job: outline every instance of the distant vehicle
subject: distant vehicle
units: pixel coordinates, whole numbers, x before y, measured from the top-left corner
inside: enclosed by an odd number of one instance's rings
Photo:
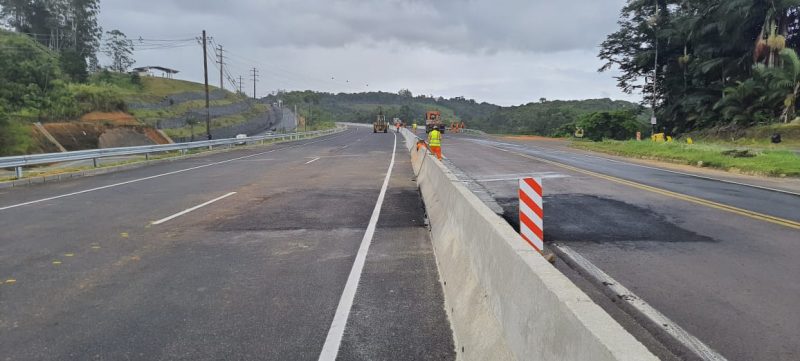
[[[384,132],[382,133],[387,133],[388,131],[388,126],[389,126],[386,120],[385,115],[384,116],[381,108],[378,115],[376,120],[373,124],[373,133]]]
[[[236,142],[237,145],[242,145],[246,144],[246,139],[249,137],[245,134],[237,134],[234,139],[241,140]]]
[[[427,111],[425,119],[426,129],[426,133],[430,132],[435,128],[439,130],[440,132],[444,133],[445,127],[441,119],[441,111]]]

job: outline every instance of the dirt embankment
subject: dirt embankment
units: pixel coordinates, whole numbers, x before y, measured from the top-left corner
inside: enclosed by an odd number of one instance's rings
[[[161,144],[166,144],[170,142],[151,127],[143,125],[132,116],[125,113],[96,113],[85,114],[79,121],[58,123],[47,123],[42,126],[68,151],[90,149]],[[46,144],[48,140],[37,137],[38,143],[43,144],[41,148],[45,151],[51,150]]]

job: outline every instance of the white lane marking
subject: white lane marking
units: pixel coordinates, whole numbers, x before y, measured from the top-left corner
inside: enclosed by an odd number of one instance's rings
[[[232,162],[255,157],[281,150],[285,150],[295,148],[312,144],[337,138],[345,134],[340,135],[315,141],[277,149],[273,149],[269,151],[259,153],[211,163],[170,172],[150,176],[113,184],[88,189],[50,197],[40,199],[12,205],[3,207],[0,207],[0,211],[58,199],[111,188],[129,184],[162,177],[181,173],[189,171]]]
[[[265,158],[263,159],[250,159],[240,160],[240,162],[258,162],[269,161],[273,161],[277,159],[271,158]]]
[[[532,177],[545,179],[560,178],[568,178],[571,176],[567,175],[553,172],[544,172],[540,173],[516,174],[502,175],[498,175],[493,178],[474,179],[478,182],[490,182],[511,181],[515,181],[521,179],[519,178]]]
[[[316,157],[311,160],[305,163],[305,164],[309,164],[314,162],[320,159],[320,157]]]
[[[155,221],[150,224],[154,225],[158,225],[166,222],[186,214],[198,209],[206,206],[223,199],[232,196],[238,192],[231,192],[227,194],[211,200],[207,202],[201,204],[194,207],[189,208],[185,210],[174,214],[165,218]]]
[[[522,177],[514,177],[512,178],[503,178],[481,179],[477,179],[474,181],[479,182],[504,182],[517,181]],[[542,176],[539,178],[545,179],[563,178],[567,178],[571,177],[567,175],[555,174],[556,175],[550,175]]]
[[[797,196],[800,196],[800,192],[795,192],[787,190],[729,180],[685,172],[650,166],[635,163],[626,161],[613,159],[605,157],[581,153],[571,152],[559,150],[555,150],[544,147],[528,145],[527,146],[510,143],[474,140],[470,139],[470,141],[491,147],[491,143],[519,148],[531,148],[535,151],[546,153],[555,153],[566,154],[576,156],[583,156],[589,158],[593,158],[626,165],[648,169],[697,178],[702,179],[743,186]],[[580,161],[578,158],[570,158],[573,160]]]
[[[710,361],[727,361],[724,357],[712,349],[694,336],[690,334],[657,310],[644,301],[578,253],[567,246],[556,245],[557,248],[573,262],[614,292],[622,301],[627,303],[636,309],[646,317],[655,325],[661,328],[685,347],[694,353],[703,360]]]
[[[344,154],[346,155],[341,155],[325,156],[309,157],[305,157],[306,159],[319,158],[331,158],[350,157],[363,157],[367,155],[361,154]]]
[[[390,179],[395,161],[395,157],[397,146],[397,137],[395,133],[392,157],[380,193],[367,228],[362,240],[343,292],[338,305],[336,312],[319,357],[319,361],[334,361],[338,354],[346,324],[349,316],[365,262],[369,247],[370,247]]]

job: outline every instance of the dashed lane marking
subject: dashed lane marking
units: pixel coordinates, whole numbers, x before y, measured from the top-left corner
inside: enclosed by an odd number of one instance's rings
[[[305,163],[306,164],[310,164],[314,162],[315,162],[320,159],[320,157],[316,157]]]
[[[345,132],[336,136],[326,138],[314,141],[271,150],[254,154],[206,164],[202,165],[150,176],[112,184],[83,190],[69,193],[16,204],[2,207],[0,207],[0,211],[16,208],[49,201],[78,195],[82,194],[121,186],[153,179],[181,173],[213,166],[256,157],[266,154],[278,151],[296,148],[334,139],[345,135]]]
[[[187,209],[151,223],[153,225],[159,225],[166,222],[186,214],[208,205],[236,194],[238,192],[231,192],[224,195],[211,200],[196,206]]]
[[[511,143],[473,139],[468,139],[468,141],[485,145],[491,147],[491,144],[498,145],[508,146],[516,148],[528,149],[532,149],[540,152],[544,152],[569,155],[572,160],[580,161],[578,157],[591,158],[636,167],[648,169],[691,177],[701,179],[731,184],[791,195],[800,196],[800,192],[793,191],[752,184],[748,183],[702,175],[641,164],[632,162],[605,157],[588,154],[571,152],[560,150],[555,150],[543,147],[531,145],[523,145]]]
[[[643,190],[673,198],[678,199],[735,214],[795,229],[800,229],[800,223],[790,220],[740,208],[712,201],[659,188],[591,171],[572,166],[558,162],[513,151],[494,146],[488,146],[494,149],[556,166],[576,172]]]

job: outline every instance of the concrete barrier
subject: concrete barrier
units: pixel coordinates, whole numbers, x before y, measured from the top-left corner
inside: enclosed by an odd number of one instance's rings
[[[493,212],[463,185],[444,165],[415,146],[417,137],[407,130],[403,131],[430,220],[433,244],[444,290],[446,307],[452,326],[459,360],[629,360],[642,361],[658,359],[560,272],[535,251],[499,216]]]

